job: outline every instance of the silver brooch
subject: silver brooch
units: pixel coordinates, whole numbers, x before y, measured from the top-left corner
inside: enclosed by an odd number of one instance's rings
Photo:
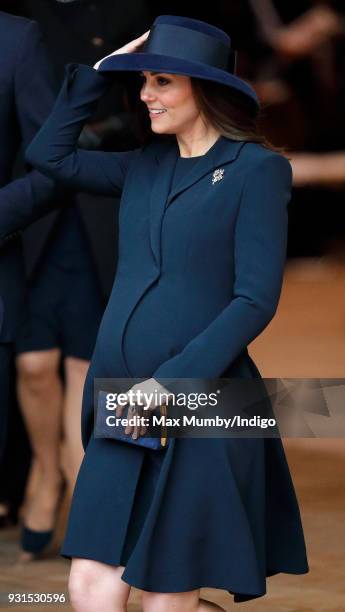
[[[222,180],[223,178],[224,173],[224,169],[217,169],[213,172],[212,179],[212,184],[214,184],[218,181]]]

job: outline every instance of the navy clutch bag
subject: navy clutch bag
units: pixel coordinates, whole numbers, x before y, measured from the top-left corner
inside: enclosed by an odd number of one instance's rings
[[[159,426],[161,431],[158,436],[158,427],[149,424],[144,435],[140,435],[137,439],[133,439],[131,434],[125,434],[126,424],[121,423],[128,418],[128,410],[129,406],[125,406],[121,417],[116,419],[116,414],[115,410],[109,410],[107,403],[108,391],[98,390],[97,407],[97,413],[95,427],[95,437],[104,437],[123,441],[134,445],[148,448],[154,450],[165,449],[168,445],[168,441],[166,427],[164,424]],[[163,403],[160,407],[153,411],[144,411],[149,414],[144,416],[152,422],[152,416],[163,416],[165,421],[167,414],[167,406]],[[152,435],[152,428],[155,433],[154,437],[150,436],[150,431]]]

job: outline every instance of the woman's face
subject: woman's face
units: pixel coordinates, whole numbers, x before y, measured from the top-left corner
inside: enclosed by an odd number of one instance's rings
[[[140,98],[147,106],[151,122],[152,131],[161,134],[181,134],[192,129],[196,121],[200,119],[200,112],[196,105],[192,91],[191,80],[189,76],[178,75],[167,73],[160,73],[144,71],[140,73],[142,80],[142,86],[140,92]]]

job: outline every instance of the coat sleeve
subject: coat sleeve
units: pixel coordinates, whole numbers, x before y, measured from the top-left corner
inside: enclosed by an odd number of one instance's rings
[[[61,189],[54,181],[48,178],[36,170],[33,170],[23,177],[15,180],[0,189],[0,246],[16,237],[19,231],[23,229],[58,206],[62,206],[61,202],[66,202],[66,191]]]
[[[227,369],[246,346],[259,335],[274,316],[280,296],[286,255],[287,233],[287,205],[291,196],[292,171],[289,161],[280,154],[270,152],[252,167],[250,167],[244,184],[235,228],[234,251],[235,279],[232,300],[208,326],[188,343],[180,353],[161,364],[152,376],[167,387],[168,381],[164,379],[174,379],[178,389],[178,380],[182,378],[217,378]]]
[[[54,101],[54,88],[51,68],[46,55],[38,25],[33,21],[28,21],[19,41],[13,77],[13,95],[16,118],[21,138],[22,146],[26,147],[50,111]],[[24,228],[38,218],[46,214],[57,207],[62,196],[62,191],[55,182],[34,169],[21,178],[17,178],[0,189],[0,245],[15,237],[19,230]]]
[[[16,61],[14,79],[14,98],[17,121],[19,126],[23,150],[27,147],[36,133],[48,116],[53,106],[56,95],[56,83],[53,69],[49,61],[39,28],[36,22],[28,21],[19,46]]]
[[[66,68],[66,76],[52,111],[50,115],[35,137],[26,151],[26,160],[43,173],[77,190],[104,195],[112,195],[117,196],[121,194],[126,174],[129,165],[140,149],[123,152],[86,151],[77,147],[78,138],[85,123],[95,109],[99,98],[109,87],[111,83],[111,78],[86,65],[70,64]]]

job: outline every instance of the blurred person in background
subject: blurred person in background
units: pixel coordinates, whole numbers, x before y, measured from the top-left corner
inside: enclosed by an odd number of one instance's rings
[[[68,220],[62,237],[57,237],[50,252],[50,259],[45,252],[42,283],[42,267],[39,275],[34,278],[35,284],[28,284],[25,299],[21,303],[13,332],[13,350],[21,354],[17,360],[19,375],[18,393],[32,451],[33,463],[38,473],[35,487],[31,487],[23,514],[22,547],[29,558],[43,549],[52,536],[51,522],[60,490],[61,480],[59,461],[59,448],[61,433],[61,407],[58,401],[56,380],[50,373],[53,354],[45,349],[50,346],[54,332],[61,335],[64,343],[75,347],[78,340],[76,321],[82,318],[88,325],[89,334],[83,335],[84,343],[79,339],[78,349],[91,355],[92,345],[102,313],[100,300],[92,283],[86,283],[82,275],[88,263],[83,246],[82,236],[72,224],[74,220],[72,206],[66,206],[68,199],[64,193],[64,208],[58,215]],[[28,143],[48,113],[54,101],[54,85],[53,72],[42,45],[36,22],[2,13],[3,28],[8,27],[17,45],[12,47],[15,52],[22,35],[25,41],[21,53],[25,54],[25,62],[19,57],[21,64],[19,69],[14,62],[16,86],[14,99],[24,143]],[[73,430],[67,440],[71,440],[68,456],[69,469],[67,476],[78,469],[82,455],[78,432],[80,413],[76,407],[81,404],[81,391],[85,376],[84,372],[75,374],[73,368],[66,375],[68,396],[72,395],[74,401],[73,412],[77,416],[66,418],[66,432]],[[26,195],[19,192],[16,199],[12,201],[12,215],[16,213],[18,202]],[[13,93],[8,85],[9,94],[5,101],[13,113]],[[61,305],[64,309],[64,328],[58,329]],[[71,294],[76,312],[65,303]],[[10,58],[11,49],[9,42],[5,37],[6,53]],[[7,387],[11,383],[8,371],[3,379]],[[70,274],[66,280],[63,275],[65,267]],[[16,142],[15,137],[11,146],[13,153]],[[2,489],[2,498],[6,501],[5,491]],[[79,387],[74,380],[79,375]],[[60,291],[60,302],[55,301]],[[72,274],[77,269],[77,279]],[[5,212],[2,208],[1,213],[3,220]],[[34,80],[32,72],[38,75]],[[4,112],[1,119],[7,119]],[[78,306],[78,299],[83,301]],[[70,476],[69,482],[74,481]]]
[[[16,336],[24,302],[24,289],[25,279],[21,237],[21,229],[53,208],[62,204],[60,200],[62,193],[50,180],[36,171],[26,168],[27,172],[24,176],[13,179],[13,174],[20,148],[28,145],[37,130],[49,112],[52,100],[50,68],[43,48],[37,24],[29,20],[13,16],[0,11],[0,48],[2,60],[0,67],[0,216],[0,458],[3,459],[7,438],[11,375]],[[1,504],[0,511],[1,522],[6,519],[7,505]],[[2,490],[1,500],[5,501]]]
[[[320,255],[343,244],[345,236],[344,190],[345,186],[345,116],[343,111],[345,103],[345,8],[341,2],[331,1],[306,1],[297,4],[287,3],[280,0],[248,0],[256,25],[256,38],[262,50],[261,59],[254,78],[255,86],[267,110],[262,125],[265,132],[277,145],[284,143],[288,147],[293,171],[294,191],[289,207],[289,236],[288,255]]]
[[[116,237],[114,230],[114,210],[104,199],[78,194],[77,205],[53,214],[31,226],[24,236],[26,266],[29,277],[29,321],[25,319],[17,338],[18,393],[33,452],[33,457],[21,513],[24,521],[22,536],[23,560],[29,560],[44,551],[52,538],[58,502],[64,477],[71,496],[82,456],[80,433],[80,404],[83,384],[98,327],[115,267]],[[110,2],[77,2],[62,4],[53,2],[22,2],[22,12],[38,21],[57,77],[61,81],[65,62],[69,60],[95,61],[100,47],[110,48],[134,26],[145,27],[145,4],[139,0],[129,1],[125,15],[117,16],[116,27],[110,28],[104,13],[110,9]],[[124,107],[123,95],[119,91],[109,95],[96,115],[93,124],[86,127],[80,140],[81,146],[107,148],[114,141],[118,149],[134,142],[130,129],[130,118]],[[63,447],[60,455],[61,419],[63,423]],[[42,409],[49,403],[49,412]]]
[[[319,255],[344,241],[344,189],[345,117],[343,110],[345,103],[345,59],[344,22],[345,6],[341,0],[302,0],[297,3],[289,3],[284,0],[219,0],[212,4],[212,18],[219,24],[226,23],[234,45],[238,52],[237,68],[239,73],[253,84],[262,101],[262,111],[260,121],[261,130],[275,145],[286,147],[292,165],[294,186],[289,209],[289,227],[288,256]],[[201,13],[209,11],[206,4]]]

